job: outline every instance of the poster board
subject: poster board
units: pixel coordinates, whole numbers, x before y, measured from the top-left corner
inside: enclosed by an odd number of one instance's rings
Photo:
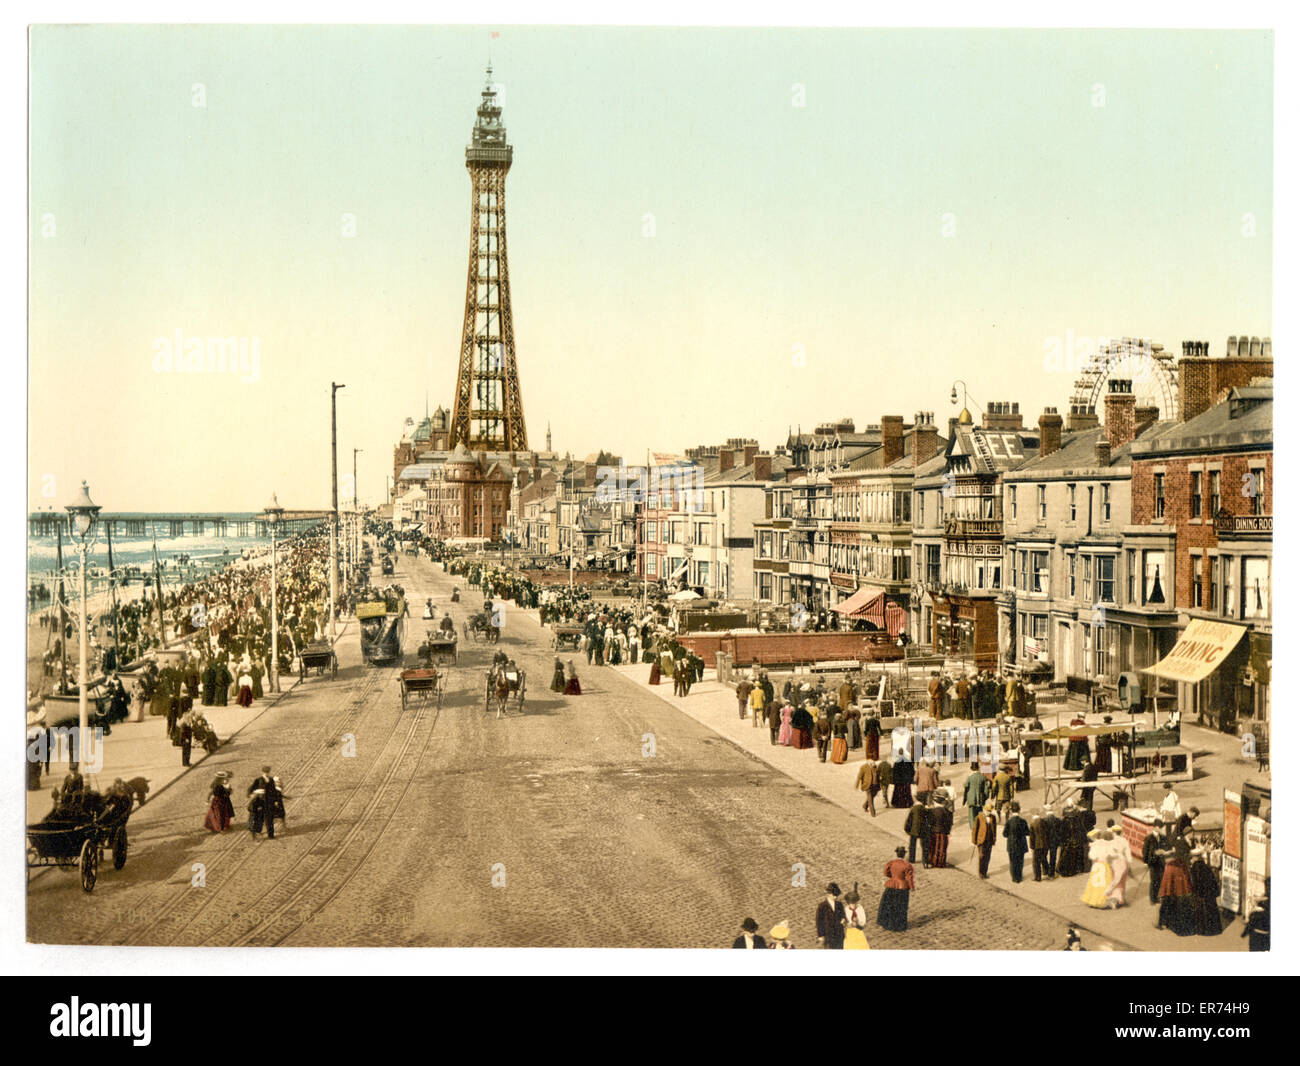
[[[1243,847],[1242,833],[1243,827],[1241,797],[1239,793],[1224,790],[1224,849],[1221,876],[1221,888],[1219,904],[1223,909],[1236,914],[1242,913],[1242,869]]]

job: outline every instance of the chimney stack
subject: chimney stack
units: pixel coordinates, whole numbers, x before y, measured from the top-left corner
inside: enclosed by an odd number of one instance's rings
[[[772,480],[772,455],[765,453],[756,453],[752,460],[754,465],[754,481],[761,484]]]
[[[730,447],[724,446],[718,449],[719,467],[719,473],[724,473],[730,471],[734,465],[735,451]]]
[[[919,466],[927,462],[938,453],[938,437],[933,412],[922,411],[915,413],[913,435],[913,452],[914,466]]]
[[[991,430],[1006,431],[1020,431],[1023,427],[1023,420],[1019,410],[1018,402],[999,401],[988,404],[983,422],[983,428]]]
[[[743,463],[739,465],[747,466],[751,464],[758,453],[759,449],[756,442],[749,442],[744,445],[743,450]]]
[[[1072,432],[1097,428],[1100,423],[1095,411],[1095,407],[1091,405],[1072,404],[1066,424],[1066,430]]]
[[[903,416],[899,415],[886,415],[881,417],[881,431],[884,465],[889,466],[904,456]]]
[[[1111,462],[1111,445],[1109,440],[1104,436],[1100,436],[1096,443],[1096,457],[1098,466],[1103,467],[1108,467]]]
[[[1158,406],[1152,405],[1135,406],[1134,413],[1134,435],[1136,439],[1146,428],[1158,421],[1160,412]]]
[[[1132,380],[1115,378],[1108,381],[1108,390],[1105,402],[1105,434],[1113,451],[1117,451],[1133,440],[1135,433],[1135,398],[1132,392]]]
[[[1040,456],[1047,456],[1059,450],[1061,446],[1063,419],[1057,412],[1056,407],[1045,407],[1038,420],[1038,424],[1040,435]]]

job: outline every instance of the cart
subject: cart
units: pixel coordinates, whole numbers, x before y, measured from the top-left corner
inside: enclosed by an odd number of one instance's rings
[[[556,651],[569,650],[578,651],[583,633],[582,629],[579,625],[565,624],[558,624],[553,626],[552,647]]]
[[[333,648],[325,641],[306,644],[300,652],[300,680],[306,680],[308,668],[316,668],[318,677],[322,675],[327,667],[330,671],[331,679],[336,679],[338,669],[337,656]]]
[[[97,880],[99,863],[106,849],[111,851],[114,869],[123,869],[127,858],[128,844],[126,824],[131,811],[129,805],[124,809],[111,807],[99,812],[79,811],[53,814],[42,822],[27,827],[27,865],[29,882],[32,869],[53,866],[62,869],[79,869],[81,888],[87,893],[93,892]]]
[[[499,653],[487,674],[485,690],[485,713],[490,712],[495,705],[498,718],[502,717],[508,710],[512,701],[519,712],[523,711],[526,689],[526,671],[516,665],[515,661],[507,659],[503,661],[504,653]]]
[[[481,638],[491,643],[496,643],[499,638],[499,629],[493,624],[491,616],[485,612],[469,615],[463,626],[464,633],[467,638],[472,636],[476,642]]]
[[[436,699],[437,709],[441,710],[445,686],[446,672],[435,668],[402,670],[399,676],[402,709],[406,711],[409,701],[414,698],[418,704],[422,704],[431,698]]]

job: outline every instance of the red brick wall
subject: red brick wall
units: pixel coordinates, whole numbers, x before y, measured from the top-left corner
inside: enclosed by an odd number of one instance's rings
[[[1227,389],[1249,385],[1251,379],[1257,377],[1271,377],[1273,373],[1272,359],[1254,358],[1191,358],[1185,357],[1178,362],[1180,421],[1186,421],[1202,413],[1225,398]]]
[[[741,634],[709,633],[686,634],[679,637],[681,643],[700,656],[709,668],[716,664],[715,653],[720,649],[734,654],[735,662],[743,666],[753,662],[774,665],[832,660],[892,661],[903,658],[903,650],[889,639],[879,643],[869,642],[865,633],[790,633]]]
[[[1221,509],[1233,515],[1253,514],[1253,499],[1243,494],[1244,478],[1252,468],[1265,467],[1262,514],[1272,515],[1273,457],[1271,450],[1261,452],[1135,460],[1132,469],[1132,521],[1138,525],[1157,524],[1154,514],[1154,470],[1158,467],[1165,471],[1165,508],[1164,525],[1175,527],[1175,606],[1191,607],[1191,554],[1218,547],[1211,511],[1209,462],[1221,462]],[[1191,473],[1194,469],[1202,472],[1202,522],[1193,522],[1191,514]],[[1204,566],[1204,580],[1208,582],[1211,568]],[[1209,603],[1207,588],[1203,592],[1203,603]]]

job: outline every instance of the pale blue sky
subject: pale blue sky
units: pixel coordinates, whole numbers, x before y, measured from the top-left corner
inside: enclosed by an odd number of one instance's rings
[[[328,503],[329,380],[340,380],[340,468],[358,446],[362,498],[379,499],[402,417],[452,399],[468,251],[469,185],[463,157],[490,48],[515,158],[507,189],[509,251],[519,367],[531,444],[542,447],[548,420],[560,452],[669,450],[745,434],[773,446],[791,424],[929,410],[946,420],[950,382],[964,377],[978,401],[1017,400],[1031,422],[1044,404],[1067,405],[1073,375],[1044,369],[1050,338],[1143,335],[1176,349],[1183,339],[1207,340],[1217,354],[1229,333],[1271,334],[1273,37],[1263,32],[500,29],[455,28],[65,27],[31,33],[31,505],[64,505],[83,476],[110,510],[260,508],[273,489],[291,507]],[[155,372],[154,340],[185,334],[257,337],[261,350],[257,381]],[[356,237],[341,236],[343,214],[356,215]],[[202,83],[207,107],[192,107],[193,84]]]

